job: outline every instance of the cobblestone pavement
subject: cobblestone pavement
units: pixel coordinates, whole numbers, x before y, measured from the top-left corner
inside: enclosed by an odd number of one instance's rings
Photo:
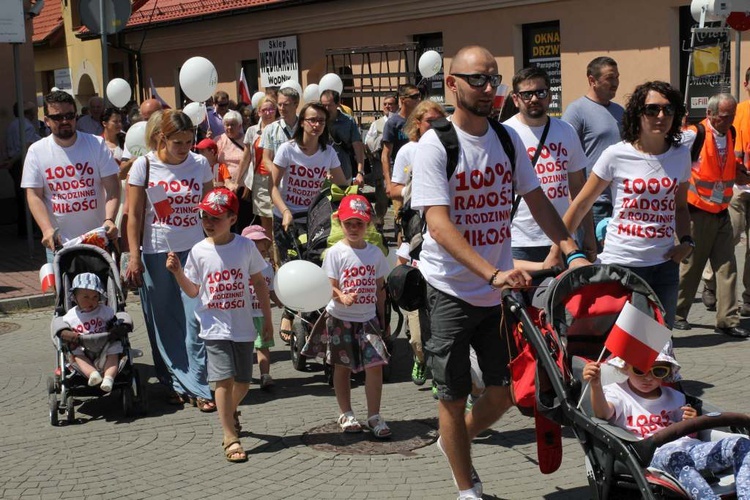
[[[372,455],[337,453],[322,446],[307,447],[311,440],[321,444],[319,429],[314,439],[303,439],[306,432],[331,423],[338,413],[333,392],[326,383],[319,365],[313,363],[309,372],[294,371],[285,346],[274,347],[272,373],[278,383],[273,393],[267,395],[254,384],[242,407],[242,440],[251,460],[245,464],[229,464],[224,460],[220,446],[222,434],[216,414],[203,414],[193,407],[177,408],[164,403],[164,392],[151,377],[149,388],[151,410],[146,418],[124,419],[119,402],[110,396],[85,402],[76,407],[79,423],[51,428],[48,418],[46,380],[54,366],[53,350],[49,340],[49,310],[0,315],[0,498],[196,498],[242,496],[249,498],[415,498],[450,499],[456,497],[447,464],[434,444],[437,409],[427,385],[418,388],[410,380],[411,361],[404,337],[395,342],[392,381],[384,386],[382,415],[390,421],[395,432],[394,440],[428,445],[400,454]],[[563,499],[589,499],[582,462],[582,452],[569,429],[564,430],[564,460],[558,472],[545,477],[537,470],[533,421],[512,410],[472,446],[475,465],[484,482],[485,498],[521,499],[534,498]],[[676,349],[688,387],[697,395],[721,407],[738,411],[750,412],[750,391],[748,387],[747,344],[713,333],[711,315],[697,302],[690,318],[696,326],[689,332],[676,332]],[[137,324],[131,343],[147,352],[136,366],[153,375],[139,303],[131,296],[128,309]],[[356,414],[365,415],[363,385],[353,388]]]

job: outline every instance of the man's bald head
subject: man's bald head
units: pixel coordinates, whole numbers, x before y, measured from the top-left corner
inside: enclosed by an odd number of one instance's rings
[[[487,49],[483,47],[474,45],[461,48],[452,59],[449,71],[449,73],[472,73],[477,65],[485,66],[489,64],[493,65],[496,70],[497,64],[491,52]]]
[[[146,99],[140,106],[140,113],[144,120],[148,120],[153,113],[162,109],[162,105],[158,100],[154,99]]]

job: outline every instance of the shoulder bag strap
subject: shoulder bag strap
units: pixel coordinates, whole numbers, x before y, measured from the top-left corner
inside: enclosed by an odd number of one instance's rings
[[[549,130],[551,122],[549,116],[538,144],[534,155],[531,161],[532,168],[534,168],[538,160],[544,146]],[[514,198],[513,206],[512,206],[510,218],[512,220],[516,213],[521,200],[521,196],[516,195]]]

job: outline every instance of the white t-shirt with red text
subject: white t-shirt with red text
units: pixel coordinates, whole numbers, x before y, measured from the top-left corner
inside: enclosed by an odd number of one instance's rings
[[[203,196],[203,185],[213,179],[211,167],[205,157],[191,152],[182,164],[174,165],[163,163],[154,152],[149,152],[147,156],[150,166],[149,187],[157,185],[163,186],[174,212],[162,220],[157,217],[150,202],[146,204],[143,244],[143,254],[163,253],[171,251],[178,252],[188,250],[203,238],[203,230],[198,215],[198,206]],[[144,186],[146,171],[146,161],[144,156],[136,160],[131,169],[128,183],[137,186]]]
[[[606,400],[615,407],[615,413],[610,420],[611,423],[629,431],[639,438],[646,438],[674,423],[682,420],[683,410],[680,408],[686,404],[685,395],[669,387],[661,386],[662,395],[656,399],[647,399],[635,394],[626,381],[621,383],[609,384],[603,387]]]
[[[600,255],[602,263],[641,267],[661,264],[668,259],[664,256],[675,244],[675,197],[680,184],[690,179],[690,150],[685,146],[672,147],[661,155],[649,155],[636,150],[632,144],[623,141],[606,149],[594,166],[592,172],[604,180],[611,182],[613,197],[613,216],[607,228],[604,250]]]
[[[107,323],[115,317],[115,313],[112,308],[104,304],[100,304],[90,312],[82,312],[78,306],[72,308],[64,315],[62,319],[70,329],[82,335],[91,334],[102,333],[107,331]]]
[[[405,186],[411,178],[413,159],[414,154],[417,148],[418,142],[409,142],[402,146],[398,151],[394,160],[393,169],[391,180],[394,183],[401,184]]]
[[[579,171],[587,168],[589,161],[584,152],[579,138],[571,125],[558,119],[550,117],[549,131],[534,168],[543,191],[562,218],[570,203],[570,194],[568,173]],[[552,242],[533,218],[526,202],[522,198],[512,222],[512,247],[523,247],[550,246]],[[533,158],[545,127],[531,127],[521,122],[516,114],[503,123],[516,131],[525,145],[525,149],[529,158]]]
[[[293,214],[306,213],[311,203],[319,193],[329,171],[334,168],[340,168],[340,162],[335,150],[330,145],[324,150],[319,149],[316,153],[310,156],[306,155],[295,141],[290,141],[282,144],[276,152],[274,159],[274,164],[283,169],[284,173],[279,186],[279,191],[286,205]],[[273,212],[276,217],[283,217],[274,205]]]
[[[273,266],[267,262],[267,265],[261,272],[268,288],[269,292],[274,291],[273,283],[275,274]],[[263,312],[252,282],[252,281],[249,282],[250,292],[253,296],[252,309],[252,313],[253,317],[263,317]]]
[[[413,160],[412,207],[418,209],[433,206],[448,206],[451,220],[458,230],[481,257],[501,270],[513,269],[511,251],[509,218],[513,199],[512,182],[517,195],[523,195],[538,187],[539,183],[521,140],[516,132],[506,127],[513,141],[516,152],[515,176],[510,162],[494,130],[490,126],[482,137],[471,136],[455,126],[460,146],[459,160],[454,174],[448,182],[446,173],[447,153],[434,130],[430,130],[421,138]],[[433,239],[428,228],[421,251],[419,267],[427,282],[436,289],[476,306],[485,307],[498,305],[501,301],[500,290],[491,290],[486,279],[475,274],[461,264]]]
[[[43,188],[43,197],[52,225],[60,230],[59,235],[64,243],[102,225],[106,216],[106,194],[101,182],[102,178],[118,174],[119,168],[105,143],[95,136],[82,132],[77,132],[77,140],[72,146],[64,148],[56,143],[53,136],[48,136],[30,145],[24,162],[21,187],[26,188]]]
[[[199,337],[210,340],[229,340],[237,342],[252,342],[258,336],[253,324],[252,305],[255,297],[250,290],[249,283],[251,275],[262,272],[267,265],[253,241],[235,234],[231,242],[223,245],[215,245],[206,239],[196,244],[190,252],[184,270],[186,277],[192,282],[200,286],[200,305],[196,307],[195,314],[200,323]]]
[[[376,280],[385,277],[388,272],[388,263],[381,250],[368,242],[364,249],[356,249],[340,241],[327,250],[322,266],[328,277],[337,280],[342,293],[348,294],[357,293],[356,302],[348,306],[332,299],[328,304],[326,310],[331,316],[345,321],[358,322],[365,322],[377,316],[377,287]]]

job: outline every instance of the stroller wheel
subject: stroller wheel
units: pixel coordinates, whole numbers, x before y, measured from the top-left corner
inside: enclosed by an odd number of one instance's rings
[[[294,325],[294,332],[291,339],[290,344],[291,358],[294,369],[299,371],[303,371],[305,370],[307,358],[301,354],[301,352],[305,345],[307,332],[306,327],[298,322],[298,323]]]
[[[122,403],[124,415],[127,417],[130,417],[134,415],[134,396],[132,387],[128,385],[128,387],[121,389],[122,397]]]
[[[74,424],[76,419],[75,415],[74,400],[72,394],[69,393],[66,398],[66,420],[68,424]]]
[[[49,376],[47,380],[47,390],[48,394],[52,394],[56,393],[56,384],[55,379],[53,376]]]
[[[48,401],[49,403],[49,410],[50,424],[53,426],[59,426],[59,404],[57,396],[54,392],[49,395]]]
[[[147,415],[148,411],[148,399],[145,381],[142,379],[139,371],[135,368],[133,376],[133,386],[136,393],[135,402],[137,411],[141,415]]]

